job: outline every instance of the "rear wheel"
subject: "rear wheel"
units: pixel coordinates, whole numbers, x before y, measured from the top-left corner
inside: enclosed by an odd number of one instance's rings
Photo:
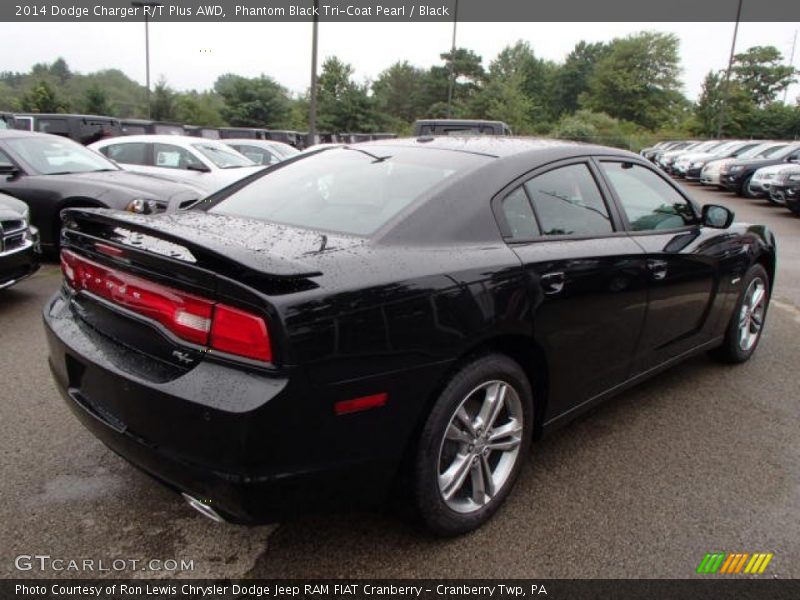
[[[739,363],[747,361],[755,351],[759,343],[765,322],[769,299],[770,284],[768,274],[762,265],[756,264],[751,267],[742,279],[742,291],[728,327],[723,344],[712,352],[712,356],[728,363]]]
[[[478,528],[495,513],[508,495],[516,479],[531,442],[533,414],[531,386],[520,366],[506,355],[492,354],[477,359],[464,366],[450,381],[438,398],[423,429],[417,450],[414,472],[414,501],[417,512],[424,523],[432,531],[441,535],[456,535]]]

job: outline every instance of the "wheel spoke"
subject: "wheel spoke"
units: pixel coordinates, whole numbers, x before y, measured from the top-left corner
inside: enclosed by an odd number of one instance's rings
[[[456,415],[457,419],[464,425],[464,427],[469,434],[474,437],[476,434],[474,426],[471,418],[467,412],[463,405],[457,410]]]
[[[458,454],[448,469],[443,473],[439,475],[439,481],[440,489],[445,500],[450,500],[457,491],[461,489],[467,476],[470,472],[472,461],[471,454]]]
[[[522,431],[522,426],[516,419],[512,419],[507,423],[499,427],[492,429],[489,433],[488,440],[491,442],[495,442],[500,440],[505,437],[519,435]]]
[[[763,316],[762,314],[754,313],[751,318],[753,323],[756,327],[757,330],[760,330],[763,324]]]
[[[752,311],[755,311],[757,307],[759,307],[764,300],[766,295],[764,287],[758,284],[754,289],[750,304]]]
[[[486,489],[484,471],[481,460],[473,461],[470,471],[472,486],[472,498],[475,503],[479,505],[482,505],[486,503]]]
[[[474,438],[467,433],[458,428],[455,423],[451,423],[447,431],[446,438],[449,440],[468,444],[473,442]]]
[[[485,397],[479,413],[477,417],[477,421],[485,430],[490,428],[500,411],[504,403],[508,386],[500,382],[496,382],[487,388]]]
[[[481,465],[484,473],[486,493],[488,494],[489,498],[493,498],[496,493],[496,487],[495,485],[492,471],[488,462],[488,455],[481,455]]]

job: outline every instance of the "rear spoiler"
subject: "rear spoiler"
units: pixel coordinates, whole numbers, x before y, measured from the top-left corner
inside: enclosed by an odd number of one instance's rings
[[[83,208],[67,208],[60,213],[63,223],[62,235],[65,241],[81,245],[100,242],[122,251],[130,251],[134,254],[143,253],[202,268],[224,275],[244,270],[261,277],[266,276],[277,279],[303,279],[322,275],[322,272],[300,261],[273,253],[254,251],[236,244],[226,244],[191,227],[165,223],[152,217],[107,209]],[[138,234],[140,239],[137,243],[130,241]]]

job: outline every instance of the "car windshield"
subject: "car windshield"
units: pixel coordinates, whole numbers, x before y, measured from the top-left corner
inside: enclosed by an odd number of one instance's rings
[[[770,154],[765,156],[769,158],[776,159],[783,159],[787,157],[791,154],[796,151],[800,148],[797,144],[791,144],[781,148]]]
[[[119,170],[114,164],[99,154],[65,138],[42,135],[9,139],[6,144],[35,170],[36,174],[47,175],[94,172]]]
[[[714,156],[725,154],[733,150],[740,142],[726,142],[715,148],[709,151],[712,155],[716,155]]]
[[[228,196],[208,212],[253,218],[311,229],[326,230],[355,235],[370,235],[413,202],[447,180],[475,165],[484,164],[487,157],[430,149],[371,146],[367,149],[352,147],[326,150],[280,167]]]
[[[746,159],[758,157],[764,157],[769,155],[769,153],[775,152],[785,147],[785,144],[762,143],[738,155],[736,159]]]
[[[257,166],[255,163],[226,145],[213,143],[199,143],[192,146],[214,164],[217,168],[224,169]]]

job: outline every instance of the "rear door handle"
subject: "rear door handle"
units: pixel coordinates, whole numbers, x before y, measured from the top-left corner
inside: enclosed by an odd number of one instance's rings
[[[550,272],[552,273],[547,273],[541,276],[541,284],[545,294],[551,295],[560,293],[563,289],[565,284],[565,277],[564,272]]]
[[[668,270],[668,262],[663,260],[649,259],[647,262],[647,266],[651,274],[653,279],[658,280],[662,280],[666,278]]]

